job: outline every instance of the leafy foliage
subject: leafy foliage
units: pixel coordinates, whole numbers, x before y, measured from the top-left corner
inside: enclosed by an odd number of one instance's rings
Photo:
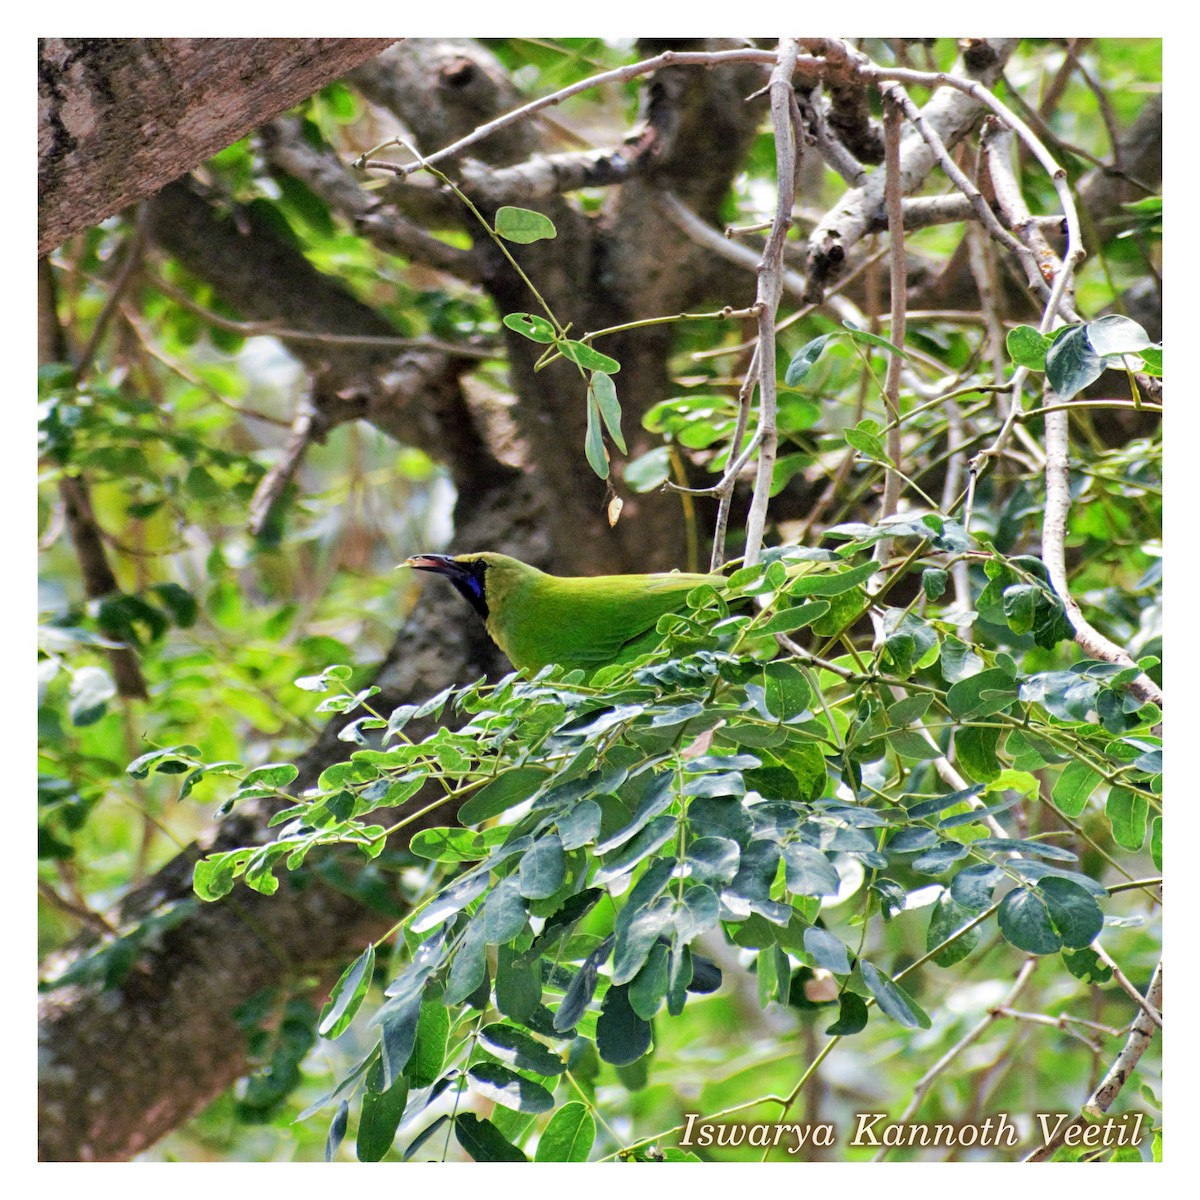
[[[605,668],[591,682],[550,667],[534,678],[472,684],[430,701],[466,722],[413,743],[334,667],[302,686],[343,687],[344,740],[362,745],[276,818],[277,839],[259,848],[211,856],[195,868],[198,893],[214,900],[242,877],[253,889],[274,892],[279,867],[295,870],[316,847],[347,841],[368,855],[435,809],[458,804],[460,825],[425,828],[411,837],[412,851],[429,864],[402,933],[410,959],[385,989],[390,998],[376,1015],[382,1071],[361,1096],[365,1123],[389,1095],[406,1094],[403,1123],[416,1131],[435,1095],[455,1083],[515,1114],[553,1113],[549,1154],[578,1153],[558,1141],[585,1131],[566,1064],[586,1054],[626,1071],[652,1057],[661,1025],[719,986],[723,973],[705,948],[718,932],[751,950],[763,1001],[788,1002],[795,973],[814,968],[833,978],[841,1014],[829,1033],[852,1038],[878,1019],[927,1030],[933,1019],[905,986],[925,962],[948,968],[972,953],[989,922],[1014,949],[1037,956],[1087,948],[1103,925],[1107,892],[1053,836],[994,836],[1032,770],[1054,777],[1052,810],[1077,819],[1096,786],[1107,785],[1114,837],[1123,846],[1156,798],[1155,765],[1142,752],[1158,710],[1125,703],[1131,672],[1086,662],[1064,671],[1023,675],[1005,651],[978,646],[973,673],[941,653],[959,627],[930,615],[885,609],[890,635],[871,661],[851,654],[780,659],[774,634],[811,631],[818,649],[868,609],[864,583],[876,564],[792,547],[733,574],[725,591],[697,587],[687,612],[661,619],[662,649],[630,664]],[[897,967],[877,936],[854,935],[894,918],[935,882],[920,960]],[[345,1033],[371,978],[371,948],[338,980],[321,1021],[326,1037]],[[517,1147],[492,1126],[458,1117],[458,1140],[479,1160],[513,1157]],[[998,598],[1030,585],[1028,565],[964,549],[982,559]],[[961,767],[980,781],[965,791],[944,791],[931,760],[948,753],[953,738]],[[181,770],[184,748],[141,760],[136,769]],[[948,521],[921,543],[970,544]],[[1002,604],[1013,637],[1029,633],[1024,609]],[[1097,718],[1100,710],[1126,713],[1115,730]],[[243,781],[232,802],[265,779],[261,771]],[[849,598],[833,625],[829,598]],[[479,1028],[480,1017],[494,1010],[501,1019]],[[854,530],[859,545],[878,531]]]

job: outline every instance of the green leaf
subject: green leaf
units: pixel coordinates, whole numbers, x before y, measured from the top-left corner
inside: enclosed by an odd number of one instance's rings
[[[663,815],[651,821],[637,835],[619,849],[604,858],[602,865],[593,878],[593,884],[602,885],[629,871],[640,862],[677,835],[677,820],[669,815]]]
[[[784,661],[777,661],[766,664],[763,669],[764,681],[764,697],[767,710],[780,721],[787,721],[805,712],[808,708],[812,698],[811,689],[804,673],[794,664]]]
[[[524,929],[527,922],[526,904],[520,890],[521,884],[518,876],[508,876],[497,883],[487,895],[481,910],[485,931],[485,940],[488,945],[498,945],[514,940]]]
[[[949,890],[943,892],[933,907],[926,937],[926,950],[930,951],[968,923],[973,917],[973,913],[956,902]],[[968,956],[978,943],[980,932],[978,925],[960,936],[932,958],[938,966],[950,967]]]
[[[1156,815],[1152,820],[1151,825],[1150,848],[1153,863],[1158,871],[1162,872],[1162,817]]]
[[[1086,889],[1070,879],[1051,876],[1039,880],[1038,888],[1044,898],[1054,925],[1061,936],[1063,945],[1073,950],[1088,947],[1103,928],[1103,913],[1095,897]]]
[[[567,359],[588,370],[612,375],[620,372],[620,362],[596,350],[587,343],[564,338],[556,343],[558,351]]]
[[[806,596],[835,596],[849,591],[867,580],[878,568],[874,562],[868,562],[844,571],[836,572],[812,572],[802,576],[788,589],[790,595],[795,597]]]
[[[675,909],[675,930],[678,941],[687,944],[717,925],[720,914],[720,905],[716,892],[702,884],[687,889]]]
[[[1106,814],[1111,824],[1114,841],[1125,850],[1137,851],[1141,849],[1145,839],[1148,811],[1148,800],[1144,795],[1123,787],[1111,787],[1106,802]]]
[[[487,974],[487,946],[484,923],[481,912],[471,922],[452,960],[443,998],[447,1006],[461,1003],[483,983]]]
[[[504,841],[508,833],[506,829],[490,829],[479,832],[473,830],[447,827],[436,827],[420,831],[411,838],[410,847],[413,854],[431,861],[451,863],[474,861],[485,858],[490,850]]]
[[[785,886],[789,893],[805,896],[836,895],[840,886],[839,874],[831,861],[820,851],[801,842],[789,842],[782,847],[785,867]]]
[[[585,456],[594,473],[601,479],[607,479],[610,470],[607,452],[604,445],[599,410],[595,400],[590,391],[587,396],[586,413]]]
[[[851,338],[855,343],[871,345],[899,355],[911,361],[911,355],[901,347],[882,337],[860,328],[850,321],[843,321],[843,325],[850,333]]]
[[[819,336],[801,347],[792,357],[785,371],[784,382],[787,387],[797,387],[818,360],[825,347],[831,340],[844,336],[839,332]]]
[[[1057,339],[1047,352],[1045,366],[1047,379],[1061,402],[1068,401],[1098,378],[1106,368],[1105,362],[1093,349],[1088,339],[1086,326],[1081,325],[1070,329]]]
[[[615,984],[626,984],[638,974],[659,937],[674,928],[674,903],[672,899],[664,896],[640,908],[621,924],[617,931],[614,955],[612,979]],[[674,824],[672,818],[661,818],[669,821]]]
[[[343,1100],[336,1111],[331,1121],[325,1145],[325,1161],[330,1163],[345,1137],[348,1123],[348,1100]]]
[[[1052,340],[1033,327],[1022,325],[1010,330],[1006,338],[1006,347],[1009,357],[1015,364],[1037,372],[1044,372],[1046,365],[1046,355],[1052,344]]]
[[[878,435],[880,427],[876,421],[866,419],[853,428],[843,430],[843,436],[847,444],[870,460],[886,465],[893,465]]]
[[[283,789],[296,779],[299,773],[298,768],[291,764],[280,763],[264,765],[249,772],[240,783],[239,792],[250,788]]]
[[[405,1068],[406,1075],[414,1089],[428,1087],[436,1082],[443,1068],[450,1025],[450,1014],[441,1000],[422,1001],[412,1052]]]
[[[947,840],[938,842],[934,847],[920,854],[912,863],[913,869],[926,874],[940,874],[969,853],[968,847],[956,841]]]
[[[1063,945],[1063,939],[1055,927],[1046,902],[1030,888],[1018,887],[1006,895],[1001,903],[998,915],[999,927],[1006,940],[1015,947],[1028,953],[1041,955],[1057,952]]]
[[[81,727],[95,723],[105,714],[107,702],[117,693],[116,685],[106,671],[98,667],[86,666],[76,670],[72,678],[69,690],[68,714],[73,724]]]
[[[612,950],[615,939],[610,934],[583,963],[569,986],[553,1019],[554,1030],[562,1032],[572,1029],[585,1012],[593,997],[598,983],[600,965],[607,959]]]
[[[1145,373],[1157,378],[1161,378],[1163,373],[1162,348],[1151,346],[1140,352]]]
[[[194,763],[185,760],[195,760],[200,758],[202,752],[191,744],[148,752],[136,759],[127,766],[126,771],[132,778],[141,779],[147,778],[152,766],[159,772],[170,774],[181,773],[188,770]]]
[[[1112,969],[1103,964],[1095,950],[1088,948],[1069,951],[1065,949],[1062,953],[1063,962],[1074,977],[1084,981],[1099,984],[1107,983],[1112,977]]]
[[[927,568],[922,573],[921,580],[922,588],[926,596],[931,602],[936,601],[945,593],[948,585],[949,576],[948,572],[940,568]]]
[[[652,1042],[652,1025],[636,1014],[629,1002],[627,985],[615,984],[610,986],[603,1001],[601,1014],[597,1023],[596,1044],[600,1056],[604,1061],[616,1066],[627,1065],[637,1061],[649,1050]]]
[[[392,1145],[407,1103],[410,1082],[402,1076],[388,1089],[379,1091],[369,1088],[364,1092],[356,1139],[356,1153],[360,1162],[377,1162],[382,1160]]]
[[[412,1054],[421,1010],[421,988],[392,997],[382,1006],[371,1020],[381,1028],[381,1062],[385,1086],[390,1088],[403,1077],[404,1070]]]
[[[624,478],[627,485],[633,492],[641,494],[649,492],[661,487],[670,476],[670,452],[666,446],[659,446],[628,462],[624,468]]]
[[[528,1022],[541,1003],[542,995],[542,980],[540,968],[535,958],[532,964],[518,956],[514,949],[508,946],[500,946],[497,953],[495,976],[495,1004],[500,1013],[522,1023]]]
[[[508,1024],[494,1023],[484,1027],[479,1034],[480,1044],[503,1063],[544,1076],[556,1076],[566,1071],[566,1064],[561,1057],[525,1031]]]
[[[831,606],[827,600],[814,600],[778,611],[759,628],[758,632],[765,634],[787,633],[810,625],[828,612]]]
[[[931,1028],[931,1019],[917,1003],[892,979],[869,962],[859,961],[863,979],[874,996],[881,1011],[890,1018],[905,1027],[927,1029]]]
[[[960,769],[971,781],[988,783],[999,777],[1001,766],[996,754],[996,750],[1001,730],[986,726],[962,726],[956,730],[954,739],[955,759]]]
[[[542,240],[553,239],[556,235],[556,229],[550,218],[536,211],[510,206],[502,206],[495,213],[495,232],[507,241],[519,244],[529,244]]]
[[[1017,685],[1003,669],[992,668],[970,676],[952,685],[947,694],[946,700],[952,715],[960,721],[970,719],[978,720],[1009,708],[1018,698]]]
[[[486,872],[469,875],[456,881],[446,888],[423,909],[411,919],[410,928],[415,933],[420,933],[439,925],[449,916],[460,911],[484,892],[488,886],[488,876]]]
[[[690,869],[690,878],[699,882],[712,881],[727,883],[737,874],[740,858],[740,849],[736,841],[723,837],[709,836],[693,840],[687,846],[687,864]]]
[[[599,804],[590,799],[580,802],[556,819],[561,844],[564,851],[569,851],[595,842],[600,833],[603,817],[603,813]]]
[[[539,1138],[534,1161],[545,1162],[586,1162],[595,1138],[596,1128],[595,1121],[586,1105],[577,1101],[572,1101],[565,1104],[554,1113]]]
[[[826,1035],[831,1037],[851,1036],[861,1031],[868,1024],[868,1010],[864,999],[856,993],[845,990],[839,998],[839,1015],[837,1020],[825,1030]]]
[[[1153,344],[1142,326],[1128,317],[1111,313],[1086,324],[1087,339],[1092,349],[1101,356],[1132,354],[1140,354]]]
[[[519,890],[521,895],[529,899],[543,899],[554,895],[563,884],[565,876],[564,846],[558,835],[552,833],[541,836],[522,857],[519,867]]]
[[[501,1162],[505,1161],[528,1162],[527,1156],[505,1138],[491,1121],[479,1118],[470,1113],[463,1113],[454,1118],[456,1137],[463,1149],[477,1162]]]
[[[595,401],[606,428],[614,443],[622,454],[627,454],[627,449],[621,428],[621,409],[614,384],[610,375],[602,370],[595,370],[592,375],[589,384],[589,394]]]
[[[232,891],[236,874],[239,868],[249,856],[249,851],[234,851],[208,857],[196,863],[193,873],[193,889],[201,899],[209,902],[217,900]]]
[[[848,975],[851,970],[847,949],[842,941],[834,935],[816,925],[805,930],[803,940],[805,950],[812,955],[818,966],[837,974]]]
[[[373,944],[369,944],[365,951],[347,967],[331,991],[329,999],[320,1016],[318,1034],[333,1041],[348,1028],[362,1003],[372,982],[375,962],[375,949]]]
[[[966,867],[957,874],[951,884],[951,894],[955,902],[971,910],[983,910],[991,904],[993,892],[996,886],[1004,877],[1003,872],[991,863],[982,863]]]
[[[517,767],[506,771],[487,784],[459,808],[458,819],[464,825],[476,824],[501,814],[508,809],[528,799],[547,778],[547,773],[543,768],[531,767]]]
[[[401,1156],[403,1161],[407,1161],[450,1120],[449,1114],[442,1114],[434,1121],[414,1137]]]
[[[539,316],[526,313],[513,313],[505,316],[502,321],[505,326],[532,341],[542,344],[549,344],[554,342],[557,336],[554,327],[550,322]]]
[[[1065,766],[1053,785],[1051,794],[1055,806],[1068,817],[1077,817],[1083,810],[1089,798],[1101,781],[1101,775],[1083,762],[1074,759]]]
[[[522,1112],[535,1113],[547,1111],[554,1106],[553,1096],[546,1088],[528,1079],[500,1063],[480,1062],[469,1068],[467,1075],[473,1089],[482,1095],[507,1108]]]
[[[667,993],[669,983],[668,972],[668,945],[660,939],[652,946],[648,957],[640,970],[631,982],[628,993],[630,1005],[636,1014],[644,1020],[651,1020],[655,1015]]]
[[[954,684],[981,672],[984,668],[983,660],[969,647],[958,639],[951,636],[943,638],[940,654],[940,666],[943,677],[947,683]]]

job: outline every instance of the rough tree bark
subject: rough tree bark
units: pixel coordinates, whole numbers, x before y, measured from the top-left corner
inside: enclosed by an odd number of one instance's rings
[[[38,69],[38,255],[47,253],[67,238],[145,197],[241,137],[268,118],[293,105],[389,45],[392,39],[95,39],[39,38]]]

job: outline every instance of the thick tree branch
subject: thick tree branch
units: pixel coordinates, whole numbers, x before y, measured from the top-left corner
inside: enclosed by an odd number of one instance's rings
[[[819,299],[825,288],[844,270],[847,256],[883,210],[884,172],[876,170],[864,186],[847,192],[810,235],[807,254],[808,300]],[[978,98],[948,87],[936,93],[921,111],[928,130],[934,132],[944,146],[951,149],[973,128],[985,104]],[[983,44],[988,52],[982,53],[980,44],[975,44],[951,73],[955,76],[965,75],[987,88],[998,78],[1005,62],[1017,45],[1017,39],[997,39]],[[937,153],[920,133],[915,133],[902,141],[900,187],[903,195],[910,195],[922,184],[937,163]],[[887,71],[885,77],[897,77],[899,72]]]
[[[488,450],[458,386],[458,377],[475,362],[474,355],[458,357],[436,350],[415,349],[398,353],[387,343],[361,345],[357,337],[395,337],[395,328],[333,279],[318,272],[293,245],[283,240],[252,212],[238,210],[236,220],[218,218],[214,208],[190,184],[178,183],[165,188],[151,204],[152,237],[189,269],[213,282],[225,302],[250,319],[281,321],[298,330],[352,337],[350,342],[319,340],[287,344],[313,375],[311,437],[322,437],[333,427],[347,420],[364,419],[404,444],[417,446],[447,465],[456,484],[468,496],[488,488],[509,471]]]
[[[298,119],[283,116],[263,127],[261,136],[267,158],[271,165],[305,184],[361,235],[383,251],[445,271],[466,282],[479,282],[480,267],[471,252],[448,244],[380,201],[377,194],[364,190],[358,175],[340,163],[332,153],[315,148],[304,136]]]
[[[391,44],[391,39],[94,39],[48,38],[39,40],[38,195],[38,254],[45,254],[73,233],[90,226],[145,197],[249,132],[266,118],[288,108]]]

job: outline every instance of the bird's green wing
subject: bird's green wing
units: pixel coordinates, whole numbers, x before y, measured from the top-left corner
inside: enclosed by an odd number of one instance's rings
[[[678,573],[658,575],[638,575],[568,578],[542,576],[527,588],[517,589],[506,598],[501,612],[493,614],[488,627],[516,667],[536,670],[549,663],[572,667],[592,668],[621,659],[635,641],[652,630],[661,615],[683,608],[687,594],[701,583],[723,584],[723,577]]]

